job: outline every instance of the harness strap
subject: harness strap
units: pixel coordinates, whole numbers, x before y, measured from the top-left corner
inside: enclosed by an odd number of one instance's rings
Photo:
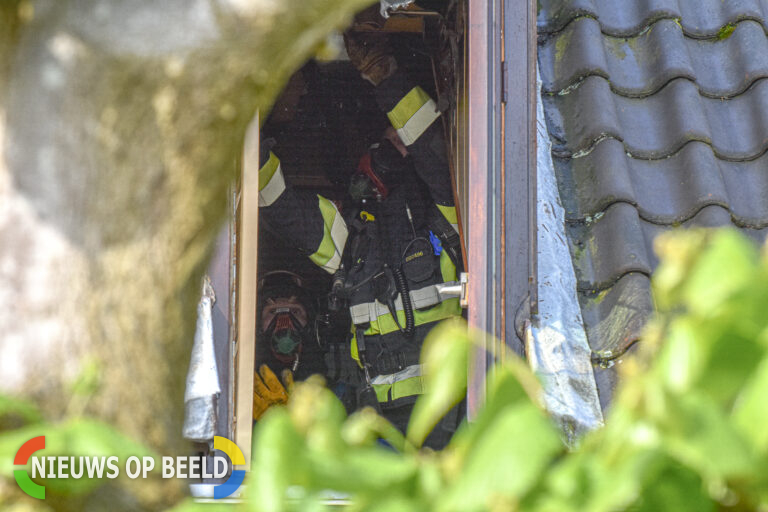
[[[383,375],[396,373],[408,367],[419,363],[419,354],[415,352],[391,352],[385,351],[377,356],[376,361],[373,368],[378,375]]]
[[[390,313],[389,308],[377,300],[359,304],[350,307],[350,312],[352,321],[356,326],[374,321],[381,316]],[[437,285],[433,284],[416,290],[411,290],[409,294],[414,309],[422,309],[442,302],[440,295],[439,296]],[[395,301],[395,309],[399,311],[403,311],[403,305],[400,295]],[[458,285],[458,281],[452,281],[447,283],[440,283],[440,285]]]

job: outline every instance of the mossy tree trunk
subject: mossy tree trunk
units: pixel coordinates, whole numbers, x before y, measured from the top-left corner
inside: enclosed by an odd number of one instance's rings
[[[331,30],[343,27],[369,0],[179,0],[125,2],[121,0],[11,0],[0,8],[0,343],[0,391],[33,398],[52,421],[83,413],[100,418],[164,453],[184,451],[180,439],[184,378],[189,358],[201,274],[210,255],[212,241],[226,214],[227,187],[235,177],[245,129],[257,108],[266,109],[291,72],[318,48]],[[98,384],[87,402],[71,399],[72,384],[86,367],[97,370]]]

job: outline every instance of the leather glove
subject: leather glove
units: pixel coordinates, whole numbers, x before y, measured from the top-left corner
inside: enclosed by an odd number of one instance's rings
[[[394,73],[398,67],[392,51],[387,34],[379,32],[358,32],[346,31],[344,35],[345,46],[351,63],[357,68],[363,78],[376,86]]]
[[[258,372],[254,372],[253,420],[258,420],[270,406],[277,404],[286,404],[293,389],[294,382],[292,372],[288,369],[282,370],[282,383],[277,377],[273,371],[265,364],[261,364]]]

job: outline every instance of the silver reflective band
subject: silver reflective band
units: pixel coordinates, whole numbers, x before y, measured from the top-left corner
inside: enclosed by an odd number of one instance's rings
[[[440,115],[435,102],[431,98],[418,109],[410,118],[403,127],[397,130],[399,137],[406,146],[413,144],[421,135]]]
[[[390,313],[388,307],[380,302],[376,300],[375,301],[355,305],[350,307],[350,312],[353,323],[359,325],[376,320],[379,317]],[[438,284],[425,286],[417,290],[412,290],[409,294],[414,309],[421,309],[443,302],[438,292]],[[399,311],[403,311],[402,301],[399,295],[395,302],[395,308]],[[459,285],[460,283],[455,281],[444,283],[439,283],[440,286],[446,286]]]
[[[259,193],[259,206],[269,206],[277,200],[286,188],[286,187],[280,163],[278,166],[270,180]]]
[[[384,385],[391,384],[411,378],[416,377],[421,377],[423,374],[423,365],[419,364],[410,366],[394,374],[380,375],[371,380],[371,385]]]

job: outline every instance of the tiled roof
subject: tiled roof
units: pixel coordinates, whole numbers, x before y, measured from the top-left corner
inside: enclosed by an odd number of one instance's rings
[[[665,19],[677,20],[685,36],[694,39],[706,39],[716,37],[722,33],[724,27],[748,20],[753,20],[768,28],[768,0],[539,0],[540,10],[537,25],[540,34],[551,34],[561,31],[574,20],[580,17],[591,17],[600,21],[603,33],[609,36],[620,37],[632,37],[636,36],[658,21]]]
[[[603,364],[621,356],[639,339],[642,328],[653,308],[648,277],[658,263],[651,246],[657,233],[681,227],[734,225],[756,240],[765,240],[768,230],[768,0],[540,0],[539,24],[539,65],[543,86],[543,99],[560,193],[564,208],[582,312],[594,362]],[[616,377],[597,369],[602,398],[609,395]]]

